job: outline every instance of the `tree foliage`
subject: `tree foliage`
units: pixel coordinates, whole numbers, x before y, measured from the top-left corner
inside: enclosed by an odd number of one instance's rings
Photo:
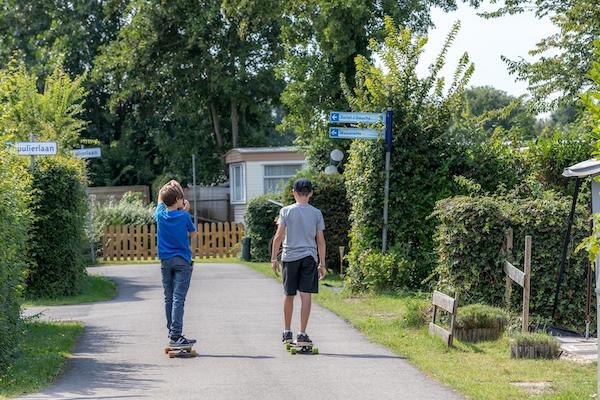
[[[492,2],[503,4],[497,11],[483,14],[489,17],[520,13],[532,9],[538,18],[549,17],[558,29],[557,33],[543,39],[537,44],[536,48],[530,51],[530,55],[537,57],[536,61],[527,61],[523,59],[513,60],[504,57],[510,71],[517,74],[519,79],[528,81],[530,91],[538,104],[545,105],[556,103],[555,98],[566,104],[572,104],[578,100],[580,94],[588,89],[592,82],[588,74],[594,61],[598,56],[593,54],[593,39],[600,37],[600,9],[596,0],[496,0]]]
[[[368,111],[383,110],[390,105],[394,112],[393,139],[393,152],[391,161],[388,235],[391,251],[417,263],[418,269],[412,273],[409,280],[398,285],[418,285],[429,274],[433,261],[432,235],[435,221],[427,218],[433,209],[435,202],[452,194],[452,176],[448,173],[452,169],[453,157],[447,151],[444,135],[452,121],[452,117],[461,109],[464,88],[473,70],[466,53],[461,59],[455,72],[453,80],[445,92],[444,79],[437,76],[444,64],[447,51],[459,29],[458,23],[453,27],[438,57],[430,69],[430,75],[424,78],[417,77],[416,67],[427,39],[423,36],[414,34],[407,28],[398,31],[391,19],[386,19],[387,36],[384,45],[378,49],[383,66],[377,67],[366,57],[358,56],[356,60],[356,86],[352,90],[345,84],[346,99],[353,111]],[[352,222],[350,264],[358,265],[361,254],[369,249],[374,250],[381,248],[381,239],[384,177],[383,168],[383,143],[379,141],[354,141],[350,148],[350,155],[345,171],[348,198],[352,206],[351,218]],[[373,50],[377,50],[377,44],[372,40]]]
[[[341,75],[353,87],[356,70],[355,58],[359,55],[369,59],[374,50],[369,44],[371,39],[380,44],[386,35],[383,18],[387,15],[395,25],[410,27],[413,32],[425,32],[432,24],[430,13],[431,7],[439,7],[447,11],[456,9],[456,0],[435,0],[400,2],[389,1],[339,0],[332,1],[314,0],[292,0],[285,3],[285,19],[282,28],[282,38],[285,54],[278,72],[287,82],[281,98],[287,112],[279,129],[294,131],[298,138],[297,143],[307,148],[307,154],[311,167],[321,172],[327,164],[329,152],[333,149],[333,144],[327,138],[326,117],[329,111],[347,110],[349,106],[337,78]],[[339,143],[335,145],[347,151],[348,143]]]

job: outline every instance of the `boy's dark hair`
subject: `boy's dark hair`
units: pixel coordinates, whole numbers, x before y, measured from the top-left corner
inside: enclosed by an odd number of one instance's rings
[[[159,194],[162,200],[167,207],[174,205],[179,199],[183,199],[184,195],[180,187],[170,182],[163,186],[160,190]]]
[[[293,184],[293,191],[294,191],[302,195],[307,195],[313,191],[312,184],[310,180],[303,178],[296,180]]]

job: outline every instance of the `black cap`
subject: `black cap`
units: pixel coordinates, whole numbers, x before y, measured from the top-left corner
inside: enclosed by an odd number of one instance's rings
[[[293,189],[295,192],[302,193],[308,193],[313,191],[312,184],[310,180],[303,178],[296,180],[293,185]]]

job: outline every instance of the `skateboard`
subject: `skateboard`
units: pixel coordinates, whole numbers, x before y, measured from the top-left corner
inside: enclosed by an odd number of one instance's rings
[[[191,348],[194,346],[174,347],[168,346],[164,348],[164,353],[168,355],[170,359],[171,358],[188,358],[197,356],[197,352]]]
[[[295,342],[288,342],[284,344],[286,349],[290,352],[290,354],[294,355],[298,353],[305,354],[318,354],[319,352],[318,348],[313,345],[315,344],[299,344]]]

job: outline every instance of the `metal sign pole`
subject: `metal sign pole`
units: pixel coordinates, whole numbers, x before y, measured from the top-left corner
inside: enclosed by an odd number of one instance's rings
[[[384,201],[383,216],[382,245],[382,253],[386,253],[387,249],[388,214],[389,196],[389,185],[392,144],[392,135],[393,113],[392,108],[388,107],[386,114],[385,139],[386,144],[385,167]]]
[[[193,204],[194,209],[193,214],[194,224],[197,228],[198,221],[197,223],[197,206],[196,185],[196,175],[195,158],[195,154],[193,154],[192,157],[192,165],[193,185]]]

